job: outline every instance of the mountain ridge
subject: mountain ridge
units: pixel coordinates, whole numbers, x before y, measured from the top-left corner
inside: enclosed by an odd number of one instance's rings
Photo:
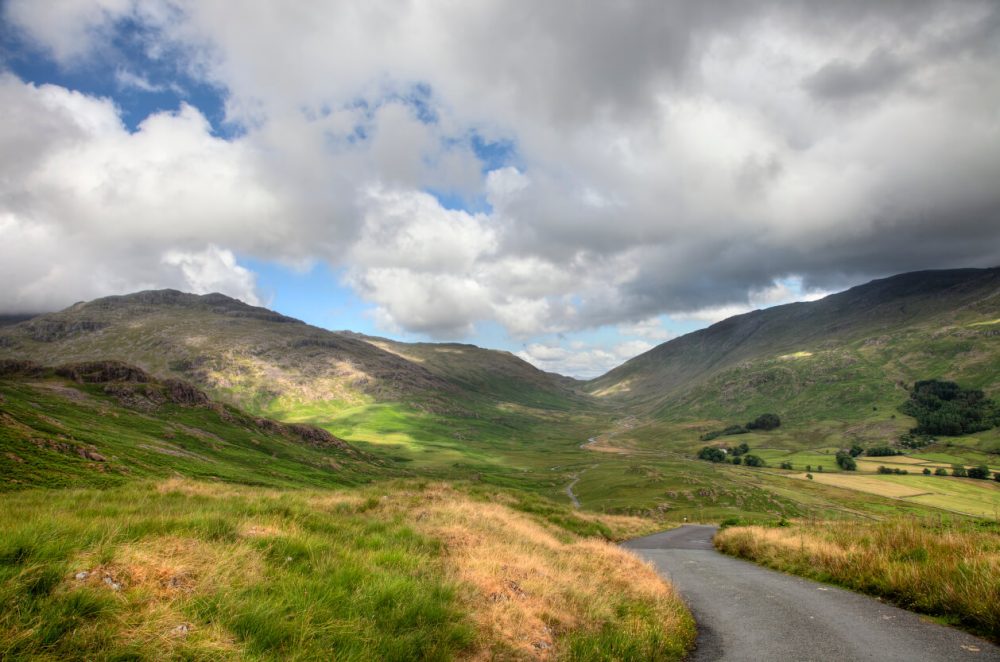
[[[705,328],[666,342],[639,355],[583,385],[588,392],[614,401],[648,404],[677,394],[743,362],[801,352],[813,353],[912,328],[923,327],[932,319],[954,323],[961,315],[985,317],[1000,312],[1000,268],[983,269],[933,270],[906,273],[872,281],[812,302],[797,302],[750,312],[728,318]],[[977,305],[983,309],[980,316],[974,309]]]
[[[456,408],[454,403],[474,385],[477,397],[496,400],[513,397],[530,402],[570,400],[578,397],[564,380],[545,373],[510,353],[457,344],[406,343],[314,327],[300,320],[217,293],[198,295],[168,289],[146,291],[79,302],[59,312],[40,315],[14,325],[0,328],[0,356],[58,363],[122,358],[156,375],[189,380],[239,405],[255,410],[282,398],[295,401],[340,401],[357,404],[367,401],[403,401],[440,412]],[[480,375],[470,381],[470,371],[447,357],[447,353],[461,355],[466,365],[478,365]],[[529,387],[526,393],[511,388],[510,382],[494,390],[499,378]]]

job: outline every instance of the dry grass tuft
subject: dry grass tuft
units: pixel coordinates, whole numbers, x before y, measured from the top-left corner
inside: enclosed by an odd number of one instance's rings
[[[786,528],[751,526],[726,529],[716,536],[715,544],[721,551],[762,563],[771,567],[838,584],[889,599],[903,607],[944,617],[994,639],[1000,638],[1000,527],[988,522],[948,522],[900,518],[879,522],[834,521],[796,524]]]
[[[166,536],[120,545],[113,549],[113,559],[100,562],[98,553],[92,552],[78,557],[70,566],[76,569],[64,583],[67,590],[85,586],[112,594],[123,605],[119,614],[109,626],[115,630],[114,639],[168,657],[183,646],[196,645],[200,654],[214,653],[221,657],[238,657],[241,650],[231,632],[214,623],[192,623],[182,608],[190,599],[220,591],[231,590],[249,578],[261,576],[263,565],[259,554],[245,546],[207,542],[193,538]],[[78,579],[78,572],[87,572],[86,578]]]
[[[567,654],[562,637],[580,629],[597,629],[616,620],[616,611],[623,602],[634,601],[651,604],[664,630],[687,642],[694,631],[688,614],[671,587],[662,580],[651,567],[611,543],[589,539],[564,540],[544,524],[502,505],[472,501],[442,485],[429,488],[413,520],[417,529],[444,542],[446,568],[454,579],[468,588],[464,598],[481,637],[476,659],[512,658],[545,660]]]

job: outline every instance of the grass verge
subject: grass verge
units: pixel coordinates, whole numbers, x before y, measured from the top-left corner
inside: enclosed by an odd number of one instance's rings
[[[904,608],[936,616],[996,641],[1000,638],[1000,524],[981,520],[950,521],[943,519],[894,518],[878,522],[838,521],[798,522],[786,527],[739,526],[725,529],[716,534],[715,545],[720,551],[760,563],[776,569],[835,584],[884,598]]]
[[[350,490],[277,490],[177,479],[137,483],[111,489],[27,490],[5,494],[0,525],[0,659],[336,659],[341,660],[550,659],[597,660],[679,659],[694,638],[694,624],[681,601],[652,569],[608,542],[580,536],[554,522],[573,513],[530,514],[444,484],[391,483]],[[631,529],[633,522],[613,520],[603,527]]]

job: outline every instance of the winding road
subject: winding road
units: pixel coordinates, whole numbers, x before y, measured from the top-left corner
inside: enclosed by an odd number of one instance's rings
[[[863,660],[919,662],[923,661],[1000,660],[1000,648],[959,630],[940,625],[914,614],[856,593],[785,574],[721,554],[712,547],[715,526],[690,525],[626,542],[622,545],[654,564],[657,570],[674,584],[692,610],[699,627],[697,646],[690,659],[698,661],[846,661]]]

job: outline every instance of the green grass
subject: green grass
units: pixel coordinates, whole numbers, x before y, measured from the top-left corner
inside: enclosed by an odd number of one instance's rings
[[[218,495],[137,485],[112,491],[30,491],[7,495],[0,525],[0,601],[17,608],[0,611],[0,656],[4,659],[156,659],[167,652],[178,658],[316,659],[328,657],[335,651],[339,659],[445,659],[470,646],[474,633],[456,602],[456,587],[442,578],[439,543],[414,533],[403,522],[366,517],[363,503],[318,507],[307,494],[271,494],[249,491]],[[122,587],[117,592],[103,582],[105,576]],[[86,580],[75,580],[76,572],[92,572]],[[185,623],[190,630],[185,636],[174,632]],[[248,534],[252,525],[266,533]]]
[[[927,490],[930,494],[908,497],[907,501],[1000,521],[1000,483],[993,481],[918,475],[899,476],[895,475],[886,475],[878,477],[889,482],[904,485],[922,490]]]
[[[425,483],[397,483],[346,490],[276,490],[173,479],[156,483],[141,481],[109,489],[24,490],[7,494],[0,515],[0,642],[0,659],[237,659],[440,660],[479,656],[516,660],[539,634],[493,628],[490,609],[506,609],[488,593],[517,579],[545,606],[553,634],[545,636],[556,659],[603,660],[679,659],[693,640],[694,626],[681,601],[642,563],[619,570],[624,552],[612,545],[596,546],[573,533],[611,533],[607,524],[588,529],[588,520],[554,504],[484,490],[464,492]],[[585,589],[575,585],[575,577],[597,572]],[[488,536],[498,524],[510,527],[505,537]],[[540,572],[535,579],[516,567],[521,563]],[[481,558],[502,558],[495,566],[481,566]],[[525,602],[522,618],[539,618]],[[499,504],[516,501],[517,511]]]
[[[184,406],[168,402],[140,408],[125,405],[104,391],[104,384],[82,385],[56,378],[0,379],[0,476],[0,491],[35,485],[50,487],[119,485],[135,479],[181,474],[189,477],[268,486],[311,486],[357,484],[387,473],[384,467],[338,447],[315,447],[287,432],[258,426],[255,418],[223,406]],[[98,462],[79,454],[91,449],[104,459]]]

